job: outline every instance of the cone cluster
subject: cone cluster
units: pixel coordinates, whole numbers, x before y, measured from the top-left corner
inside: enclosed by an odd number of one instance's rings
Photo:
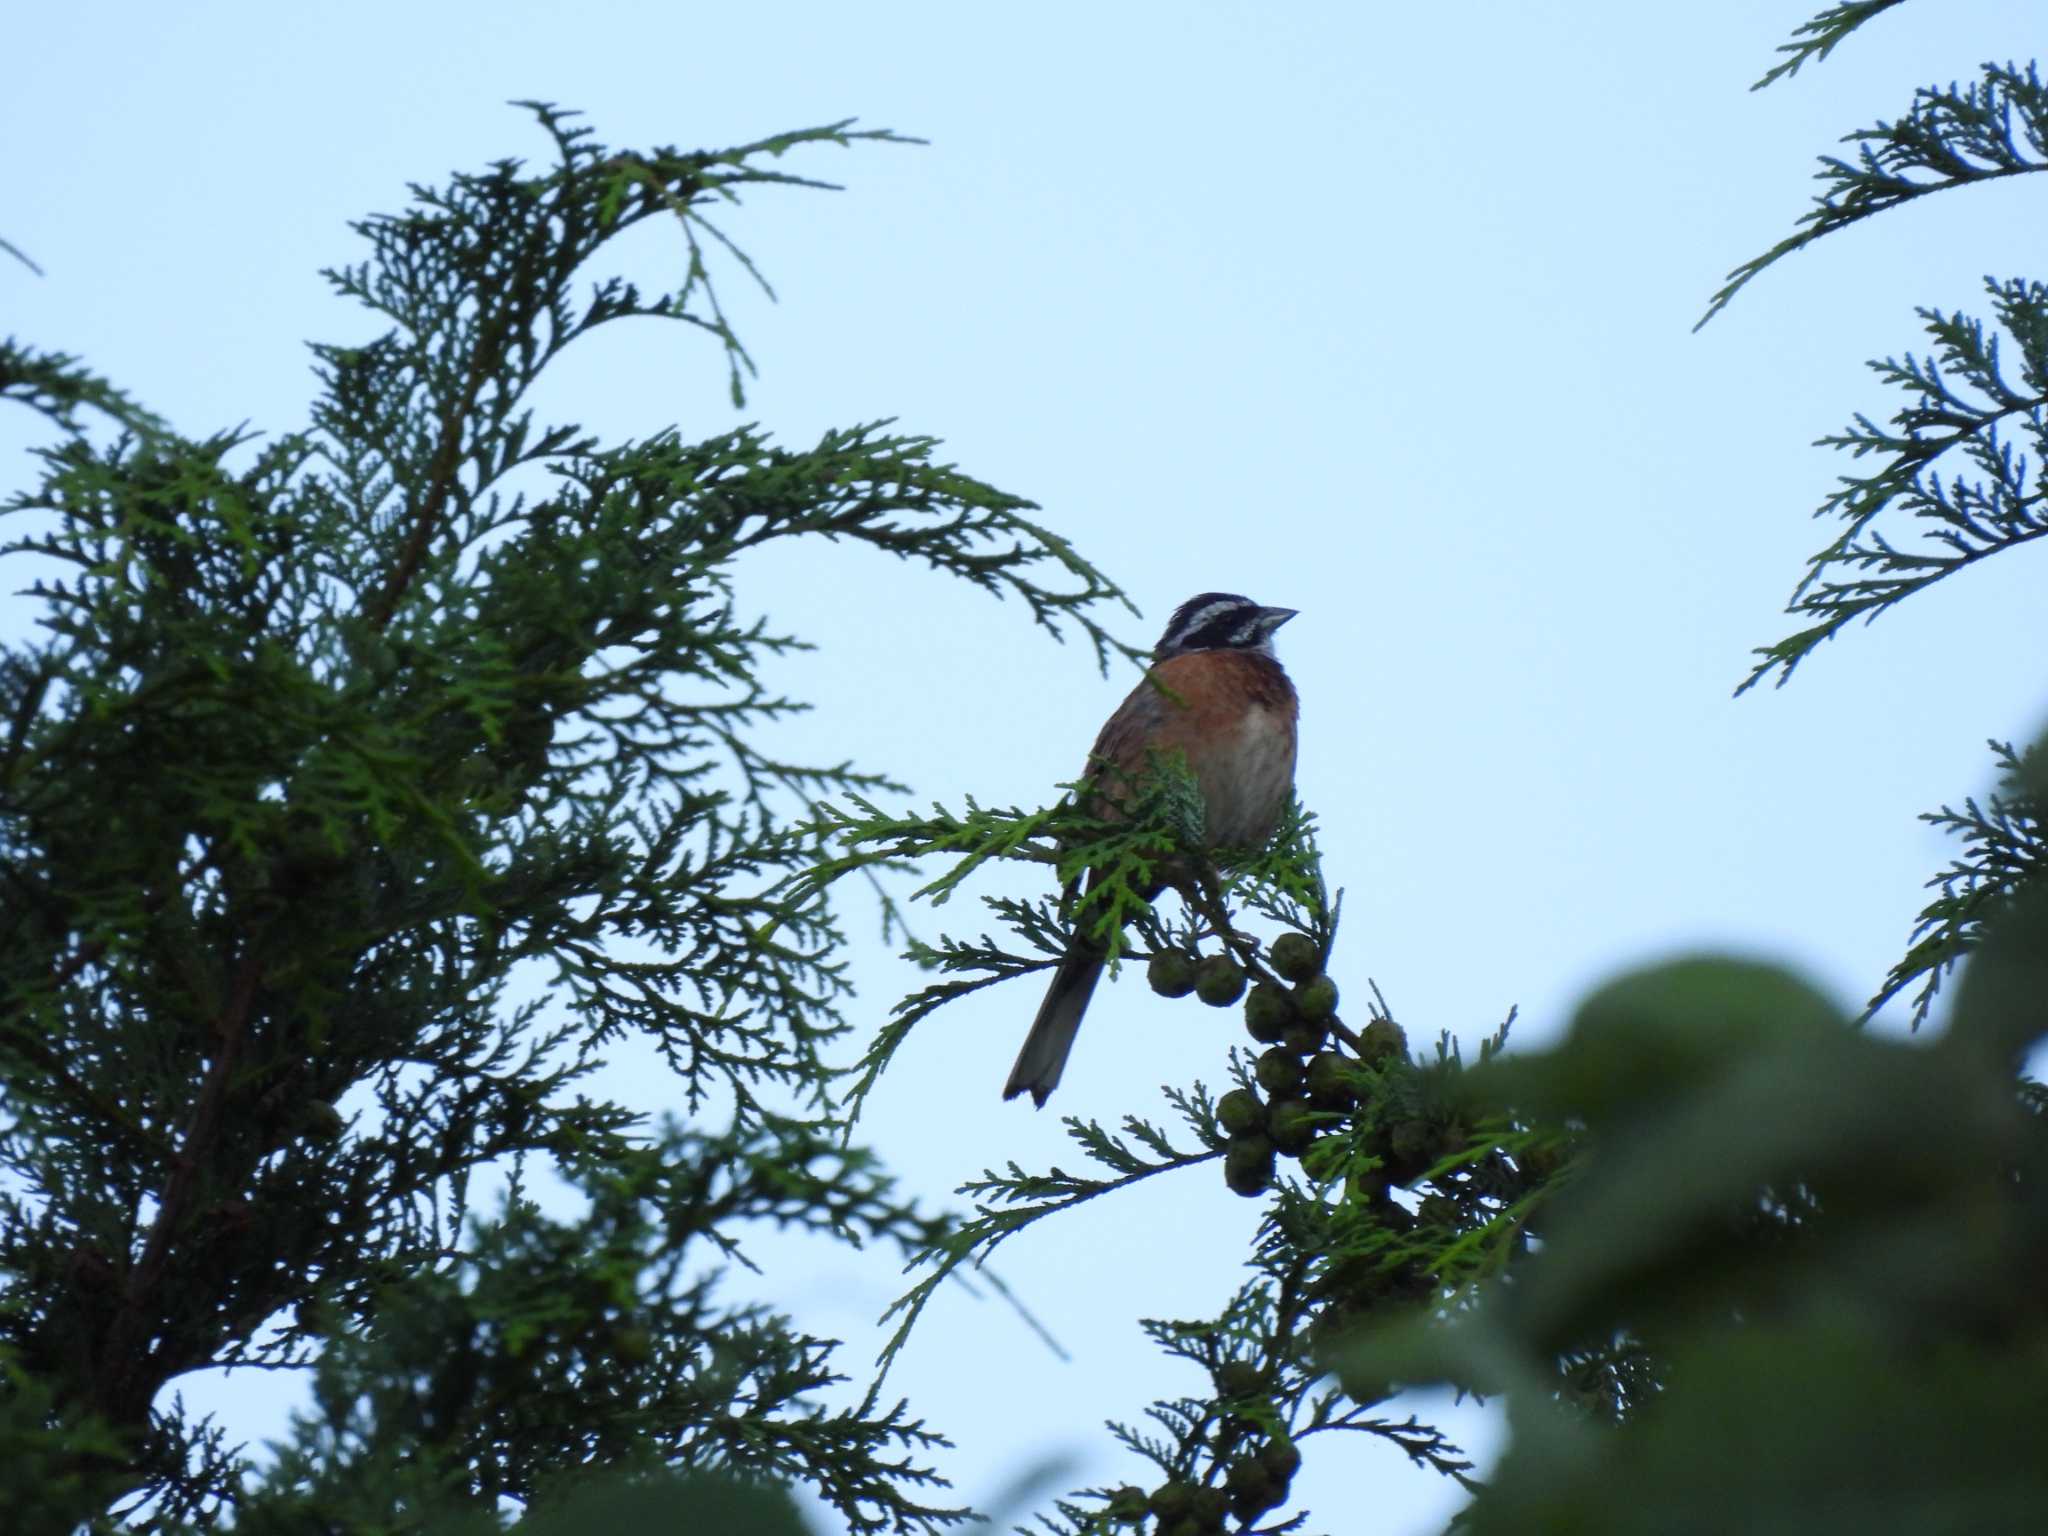
[[[1300,1158],[1310,1149],[1329,1113],[1348,1109],[1356,1102],[1351,1060],[1329,1047],[1330,1024],[1337,1012],[1338,986],[1322,969],[1323,957],[1316,942],[1305,934],[1287,932],[1270,944],[1266,961],[1280,982],[1264,981],[1248,989],[1245,973],[1227,953],[1196,959],[1177,951],[1162,952],[1151,960],[1147,977],[1156,992],[1172,998],[1194,993],[1211,1006],[1226,1007],[1242,1001],[1246,1032],[1263,1048],[1255,1061],[1256,1088],[1238,1088],[1221,1096],[1216,1105],[1217,1124],[1227,1141],[1223,1177],[1233,1191],[1252,1198],[1269,1188],[1280,1156]]]

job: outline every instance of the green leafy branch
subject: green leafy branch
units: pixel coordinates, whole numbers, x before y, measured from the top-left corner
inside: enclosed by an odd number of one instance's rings
[[[1884,427],[1859,414],[1848,429],[1820,440],[1820,444],[1883,462],[1871,473],[1843,476],[1816,512],[1847,524],[1835,540],[1810,559],[1789,611],[1818,621],[1766,648],[1738,693],[1776,672],[1781,685],[1803,659],[1853,621],[1869,621],[1912,594],[1985,558],[2048,534],[2048,500],[2039,469],[2048,453],[2048,286],[2013,279],[1988,283],[1997,329],[1965,315],[1920,310],[1935,346],[1927,356],[1888,357],[1869,366],[1909,398]],[[1925,534],[1924,542],[1904,545],[1878,523],[1894,507]],[[2000,346],[2000,331],[2010,339],[2017,360],[2010,365]],[[1960,456],[1968,471],[1947,471],[1947,457]],[[2025,438],[2033,453],[2015,451],[2012,434]]]
[[[1899,4],[1902,0],[1845,0],[1795,28],[1790,41],[1779,46],[1776,51],[1786,56],[1750,87],[1759,91],[1780,79],[1795,75],[1808,62],[1822,62],[1852,32],[1879,14]]]
[[[11,400],[41,414],[69,433],[82,432],[81,410],[95,410],[126,430],[139,435],[163,431],[165,423],[108,381],[83,366],[75,356],[29,348],[11,337],[0,340],[0,400]]]
[[[2001,770],[2002,786],[1981,801],[1967,797],[1959,811],[1946,805],[1919,818],[1961,839],[1963,847],[1947,868],[1927,883],[1939,892],[1918,915],[1909,948],[1865,1008],[1872,1013],[1917,981],[1921,987],[1911,1002],[1914,1027],[1924,1022],[1940,985],[1959,962],[1979,945],[1986,923],[2024,889],[2048,879],[2048,825],[2042,813],[2048,787],[2048,751],[2039,743],[2020,754],[2008,743],[1990,743]]]
[[[10,400],[42,415],[70,434],[84,430],[80,412],[93,409],[130,433],[145,435],[164,430],[165,423],[107,380],[83,367],[75,356],[35,349],[8,337],[0,340],[0,400]],[[22,249],[0,238],[0,252],[12,257],[39,278],[43,271]]]
[[[1102,660],[1121,649],[1087,612],[1098,600],[1122,596],[1061,538],[1020,515],[1031,506],[930,462],[931,439],[883,439],[876,426],[829,434],[812,453],[771,450],[752,429],[691,447],[672,435],[596,457],[573,425],[536,429],[526,401],[533,382],[568,345],[602,326],[637,317],[682,322],[712,333],[726,350],[735,399],[751,362],[726,318],[707,256],[707,240],[765,286],[762,276],[699,205],[737,202],[746,188],[831,185],[764,165],[804,146],[906,141],[886,131],[852,133],[844,122],[714,151],[611,152],[563,110],[527,102],[554,144],[556,165],[536,176],[511,159],[437,189],[416,188],[413,209],[353,226],[374,248],[370,260],[326,273],[336,291],[391,319],[394,328],[364,345],[316,347],[326,392],[314,415],[326,471],[319,489],[355,514],[347,523],[356,560],[330,567],[332,579],[350,583],[367,563],[382,579],[356,596],[362,618],[380,632],[408,605],[429,610],[472,577],[466,556],[529,515],[543,521],[613,495],[650,502],[638,515],[652,519],[681,505],[736,549],[793,532],[852,536],[1027,601],[1035,620],[1057,636],[1070,621],[1084,630]],[[649,295],[620,278],[600,279],[580,298],[573,286],[594,255],[619,234],[654,216],[673,217],[686,240],[686,268],[673,290]],[[586,493],[537,510],[496,490],[514,470],[533,463],[553,466]],[[1047,589],[1030,578],[1043,562],[1079,588]],[[399,437],[399,425],[425,416],[431,435]],[[934,519],[924,528],[892,519],[903,511]],[[483,297],[474,307],[452,301],[472,289]]]
[[[1925,86],[1915,93],[1913,108],[1902,118],[1851,134],[1843,141],[1859,146],[1853,159],[1826,155],[1816,176],[1826,189],[1799,219],[1792,234],[1730,272],[1694,329],[1710,321],[1754,278],[1781,259],[1844,227],[1937,192],[2048,169],[2048,96],[2035,67],[1987,64],[1981,80],[1961,89]]]
[[[566,1488],[603,1469],[643,1475],[664,1464],[723,1469],[751,1480],[809,1480],[852,1532],[929,1533],[959,1522],[965,1511],[926,1502],[943,1480],[916,1459],[947,1443],[897,1404],[883,1404],[872,1390],[848,1408],[826,1409],[810,1399],[846,1379],[831,1367],[832,1343],[802,1335],[763,1308],[724,1300],[697,1247],[744,1260],[724,1229],[740,1221],[793,1225],[914,1248],[943,1223],[921,1214],[871,1162],[796,1124],[756,1122],[711,1135],[669,1125],[653,1140],[567,1159],[564,1171],[588,1203],[576,1220],[554,1219],[514,1193],[493,1218],[473,1223],[449,1265],[392,1278],[373,1296],[319,1295],[298,1307],[291,1335],[321,1347],[311,1408],[297,1415],[276,1460],[246,1493],[223,1489],[233,1504],[259,1499],[270,1518],[302,1508],[346,1511],[348,1528],[387,1528],[405,1507],[454,1515],[482,1497],[544,1508]]]
[[[1246,1198],[1272,1193],[1249,1263],[1254,1271],[1217,1320],[1144,1324],[1167,1355],[1202,1368],[1209,1392],[1154,1402],[1146,1429],[1112,1422],[1111,1433],[1165,1477],[1159,1487],[1087,1489],[1040,1519],[1053,1531],[1105,1533],[1151,1518],[1163,1529],[1220,1529],[1233,1512],[1243,1532],[1294,1530],[1303,1518],[1261,1523],[1287,1501],[1302,1442],[1338,1430],[1380,1436],[1439,1473],[1467,1482],[1472,1464],[1437,1428],[1384,1409],[1386,1384],[1338,1371],[1344,1344],[1365,1319],[1390,1310],[1452,1311],[1524,1251],[1561,1158],[1553,1139],[1506,1118],[1472,1128],[1452,1088],[1464,1065],[1447,1037],[1429,1067],[1414,1062],[1375,988],[1358,1028],[1345,1024],[1328,974],[1341,904],[1324,886],[1312,817],[1295,804],[1268,846],[1213,859],[1201,852],[1202,818],[1183,766],[1166,761],[1126,787],[1120,821],[1088,816],[1089,786],[1053,812],[985,809],[897,816],[864,799],[818,809],[812,828],[839,852],[811,877],[827,881],[861,869],[939,866],[917,894],[938,904],[993,861],[1054,867],[1067,889],[1063,899],[984,898],[1001,931],[913,946],[913,955],[943,975],[903,1000],[860,1064],[856,1103],[913,1025],[954,999],[1053,965],[1080,931],[1108,951],[1145,959],[1152,989],[1226,1008],[1243,999],[1245,1027],[1260,1050],[1231,1049],[1229,1091],[1163,1089],[1185,1134],[1129,1114],[1116,1132],[1070,1117],[1064,1128],[1091,1166],[1030,1171],[1013,1162],[962,1186],[973,1207],[966,1220],[913,1257],[914,1283],[886,1314],[897,1323],[881,1363],[895,1360],[937,1286],[984,1263],[993,1250],[1030,1225],[1177,1169],[1219,1162],[1226,1187]],[[1288,930],[1266,941],[1245,928],[1246,915]],[[1482,1062],[1500,1050],[1506,1029],[1480,1045]],[[1581,1359],[1573,1367],[1591,1382],[1601,1367]],[[1295,1159],[1299,1175],[1281,1174],[1278,1158]],[[1176,900],[1147,900],[1163,884]]]
[[[1214,927],[1227,893],[1260,888],[1259,873],[1285,855],[1255,855],[1225,878],[1200,852],[1201,796],[1183,760],[1154,760],[1124,785],[1125,814],[1111,821],[1094,814],[1090,800],[1100,783],[1069,786],[1076,794],[1047,809],[989,808],[968,799],[964,813],[936,804],[928,816],[901,815],[860,796],[817,804],[803,832],[828,852],[793,887],[798,891],[821,891],[850,874],[909,868],[938,860],[941,870],[912,895],[941,906],[976,872],[995,862],[1049,866],[1060,878],[1063,896],[1032,901],[985,895],[982,902],[1011,936],[1006,943],[986,933],[971,941],[943,935],[934,943],[911,940],[910,958],[943,976],[899,1001],[856,1065],[847,1101],[854,1114],[912,1029],[940,1008],[992,985],[1055,965],[1078,931],[1101,950],[1112,967],[1129,954],[1145,959],[1166,949],[1189,950]],[[1160,914],[1152,893],[1171,882],[1188,904],[1188,915],[1177,922]],[[1297,813],[1288,835],[1305,835],[1308,822]]]
[[[1145,1330],[1168,1357],[1198,1369],[1204,1390],[1158,1400],[1145,1411],[1150,1427],[1112,1421],[1111,1433],[1165,1479],[1154,1487],[1093,1488],[1060,1503],[1050,1529],[1078,1536],[1108,1536],[1148,1515],[1170,1530],[1179,1519],[1216,1531],[1234,1514],[1239,1532],[1298,1530],[1307,1514],[1266,1522],[1286,1501],[1306,1448],[1327,1433],[1367,1434],[1395,1445],[1417,1463],[1472,1488],[1472,1463],[1440,1429],[1384,1408],[1394,1390],[1385,1379],[1349,1368],[1350,1351],[1360,1330],[1392,1317],[1456,1315],[1482,1283],[1520,1256],[1557,1166],[1556,1138],[1505,1119],[1474,1133],[1461,1124],[1461,1059],[1446,1039],[1429,1067],[1411,1061],[1391,1020],[1377,1013],[1360,1056],[1320,1056],[1309,1067],[1312,1136],[1289,1144],[1302,1176],[1276,1179],[1249,1262],[1253,1272],[1215,1319],[1144,1322]],[[1271,1052],[1255,1061],[1233,1052],[1237,1088],[1215,1103],[1216,1124],[1206,1132],[1230,1156],[1245,1099],[1264,1086],[1277,1095]],[[1505,1028],[1480,1046],[1483,1062],[1499,1052]]]
[[[1138,1116],[1126,1115],[1120,1136],[1072,1116],[1063,1118],[1065,1130],[1090,1159],[1111,1171],[1107,1178],[1071,1173],[1057,1166],[1043,1173],[1029,1173],[1013,1161],[1003,1172],[988,1170],[959,1190],[974,1202],[973,1213],[910,1257],[908,1268],[928,1271],[884,1312],[882,1321],[900,1318],[879,1359],[880,1371],[885,1375],[933,1293],[970,1261],[978,1269],[1002,1242],[1037,1221],[1162,1174],[1214,1160],[1222,1151],[1214,1130],[1213,1105],[1198,1083],[1192,1091],[1168,1090],[1169,1102],[1196,1137],[1196,1148],[1178,1148],[1165,1130]]]

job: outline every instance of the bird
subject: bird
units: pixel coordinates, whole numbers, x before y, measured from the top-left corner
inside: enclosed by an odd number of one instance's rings
[[[1096,814],[1113,818],[1120,810],[1110,784],[1128,786],[1145,770],[1151,752],[1182,752],[1204,805],[1204,843],[1211,848],[1256,849],[1271,837],[1291,798],[1296,759],[1299,709],[1297,693],[1273,651],[1273,634],[1299,611],[1262,605],[1236,593],[1204,592],[1179,605],[1164,629],[1145,677],[1102,726],[1081,779]],[[1004,1088],[1005,1101],[1027,1092],[1040,1109],[1057,1085],[1106,959],[1104,947],[1076,926]]]

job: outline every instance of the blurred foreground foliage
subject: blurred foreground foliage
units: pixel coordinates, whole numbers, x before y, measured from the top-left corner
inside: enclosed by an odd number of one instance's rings
[[[1462,1103],[1477,1122],[1508,1113],[1569,1136],[1576,1154],[1527,1226],[1538,1245],[1509,1277],[1473,1288],[1445,1314],[1389,1326],[1352,1346],[1349,1370],[1508,1396],[1511,1443],[1461,1527],[1477,1532],[2015,1532],[2038,1529],[2048,1506],[2048,1471],[2038,1445],[2048,1386],[2048,1093],[2014,1069],[2048,1029],[2048,904],[2035,898],[2001,915],[1966,977],[1943,1038],[1924,1048],[1858,1033],[1820,997],[1783,971],[1723,959],[1679,963],[1617,980],[1588,1001],[1557,1050],[1490,1064],[1461,1083]],[[1557,1359],[1638,1349],[1648,1390],[1609,1423],[1552,1382]]]

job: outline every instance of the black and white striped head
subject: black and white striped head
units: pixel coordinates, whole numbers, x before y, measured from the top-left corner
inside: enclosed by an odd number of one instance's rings
[[[1298,611],[1279,607],[1264,607],[1238,594],[1209,592],[1190,599],[1175,610],[1153,655],[1157,662],[1188,652],[1206,650],[1243,650],[1273,657],[1272,634]]]

